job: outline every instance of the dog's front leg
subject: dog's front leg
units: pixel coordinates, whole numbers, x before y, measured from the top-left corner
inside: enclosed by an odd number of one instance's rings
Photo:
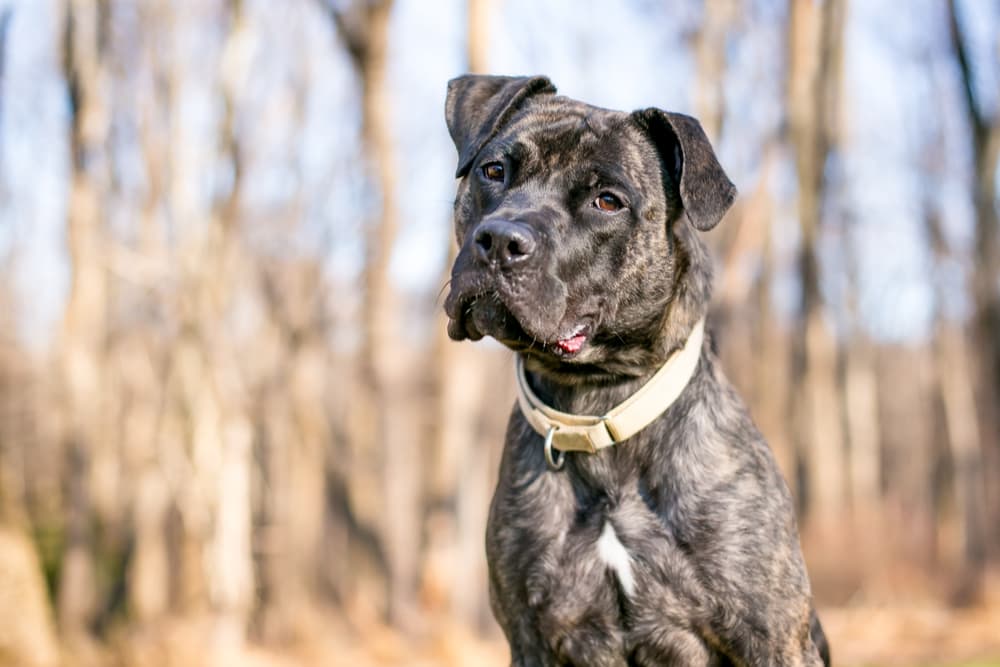
[[[511,667],[556,667],[560,664],[544,642],[538,630],[538,624],[533,621],[531,613],[522,613],[512,622],[500,622],[507,638],[511,654]],[[509,616],[503,620],[508,621]]]
[[[795,637],[788,637],[785,641],[771,642],[757,646],[749,654],[745,661],[736,661],[736,664],[752,667],[829,667],[819,649],[808,634],[804,636],[797,632]]]
[[[569,638],[559,644],[558,653],[537,645],[525,646],[517,646],[511,643],[511,667],[627,667],[628,663],[623,653],[613,650],[599,642],[591,644],[578,638]]]
[[[579,590],[562,589],[552,586],[552,578],[537,570],[526,577],[527,599],[520,599],[516,596],[506,597],[507,607],[494,604],[494,612],[507,637],[511,652],[511,665],[518,667],[560,667],[564,666],[597,667],[626,667],[625,642],[615,616],[608,612],[607,600],[602,600],[603,593],[589,591],[585,579],[569,578],[582,584]]]

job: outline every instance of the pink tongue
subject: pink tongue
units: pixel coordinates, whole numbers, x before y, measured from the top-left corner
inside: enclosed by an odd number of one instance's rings
[[[570,353],[578,352],[582,347],[586,339],[585,334],[577,334],[577,335],[557,341],[557,346],[564,351]]]

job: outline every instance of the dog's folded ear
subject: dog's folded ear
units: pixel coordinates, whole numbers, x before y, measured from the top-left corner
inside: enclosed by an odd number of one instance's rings
[[[676,189],[687,216],[697,230],[706,231],[716,226],[735,200],[737,191],[718,161],[707,136],[698,121],[690,116],[650,108],[633,113],[633,118],[652,140],[660,154],[663,166],[669,178],[665,180],[665,185]]]
[[[449,80],[445,110],[447,126],[459,154],[459,161],[456,179],[467,174],[475,157],[486,143],[491,140],[527,98],[540,94],[552,94],[557,91],[548,78],[542,76],[528,77],[517,77],[474,75],[466,75]]]

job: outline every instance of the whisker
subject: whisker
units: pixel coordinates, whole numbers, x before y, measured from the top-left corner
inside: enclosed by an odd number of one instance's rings
[[[451,286],[452,280],[448,279],[440,289],[435,298],[435,303],[437,306],[441,306],[441,299],[445,291]]]

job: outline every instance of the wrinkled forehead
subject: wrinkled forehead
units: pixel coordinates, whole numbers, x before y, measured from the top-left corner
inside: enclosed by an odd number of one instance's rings
[[[592,174],[636,183],[653,178],[659,179],[658,159],[655,149],[626,113],[599,108],[562,97],[551,97],[528,106],[512,118],[494,141],[494,150],[510,155],[523,167],[542,170],[550,175],[560,173],[581,175]]]

